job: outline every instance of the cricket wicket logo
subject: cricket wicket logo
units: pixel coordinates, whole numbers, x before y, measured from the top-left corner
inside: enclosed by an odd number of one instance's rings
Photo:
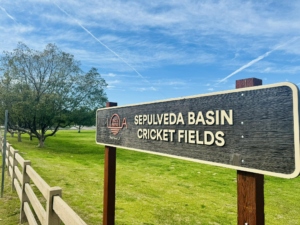
[[[122,123],[121,122],[120,116],[117,114],[113,114],[110,119],[107,119],[107,128],[109,128],[114,135],[117,135],[122,128],[125,127],[127,128],[127,123],[126,118],[123,118]]]

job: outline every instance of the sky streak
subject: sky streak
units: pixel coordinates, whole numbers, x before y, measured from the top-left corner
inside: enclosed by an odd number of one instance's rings
[[[126,61],[119,55],[105,44],[100,40],[96,37],[86,28],[76,19],[68,13],[58,5],[54,2],[53,3],[59,10],[72,19],[85,31],[91,36],[99,43],[108,50],[112,53],[123,62],[128,66],[141,78],[148,83],[151,84],[147,79],[143,76],[131,65]],[[151,85],[150,89],[156,91],[156,88],[155,88],[152,86]]]
[[[289,44],[294,42],[300,38],[300,37],[294,37],[294,38],[282,44],[277,46],[273,49],[267,52],[253,60],[242,66],[224,78],[218,81],[217,84],[227,81],[227,79],[228,79],[238,73],[249,67],[263,59],[270,55],[273,52]]]
[[[11,19],[15,22],[17,23],[17,22],[14,17],[9,14],[5,9],[6,8],[4,8],[0,6],[0,9]]]

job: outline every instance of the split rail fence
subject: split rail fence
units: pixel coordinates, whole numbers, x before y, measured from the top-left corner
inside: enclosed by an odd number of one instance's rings
[[[62,189],[59,187],[50,187],[31,166],[31,162],[28,160],[24,160],[18,152],[6,141],[6,164],[11,181],[12,190],[16,191],[21,203],[20,212],[20,223],[28,222],[29,225],[60,225],[61,221],[66,225],[87,225],[62,198]],[[31,186],[35,186],[39,191],[43,197],[37,196]],[[3,141],[1,137],[0,143],[1,153],[3,157]]]

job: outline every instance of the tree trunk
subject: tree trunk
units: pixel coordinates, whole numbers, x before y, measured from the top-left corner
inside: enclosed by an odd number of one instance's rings
[[[44,146],[44,140],[40,139],[39,142],[38,146],[39,148],[43,148]]]
[[[78,133],[82,132],[81,131],[81,126],[78,126]]]
[[[22,142],[21,137],[21,133],[22,132],[18,131],[18,142]]]
[[[39,146],[39,148],[43,148],[44,146],[45,138],[44,134],[40,134],[42,135],[38,138],[39,140],[38,148]]]

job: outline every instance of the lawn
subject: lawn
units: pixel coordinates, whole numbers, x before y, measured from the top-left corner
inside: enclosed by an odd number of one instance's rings
[[[236,200],[236,171],[197,163],[121,149],[117,149],[117,175],[116,198],[116,225],[178,225],[215,224],[228,225],[237,223]],[[31,160],[32,166],[50,186],[60,186],[63,190],[63,198],[80,216],[88,224],[102,224],[103,166],[104,161],[103,146],[95,144],[95,132],[87,130],[78,133],[70,129],[69,131],[60,131],[53,137],[48,138],[45,143],[46,147],[42,149],[37,148],[37,140],[31,141],[25,134],[21,143],[17,141],[16,137],[9,137],[8,140],[20,153],[25,159]],[[300,225],[300,193],[298,193],[300,186],[299,178],[289,180],[265,176],[265,206],[266,224],[275,225],[287,224],[292,225]],[[4,198],[0,200],[0,224],[10,225],[18,224],[19,203],[16,193],[12,193],[7,183]]]

